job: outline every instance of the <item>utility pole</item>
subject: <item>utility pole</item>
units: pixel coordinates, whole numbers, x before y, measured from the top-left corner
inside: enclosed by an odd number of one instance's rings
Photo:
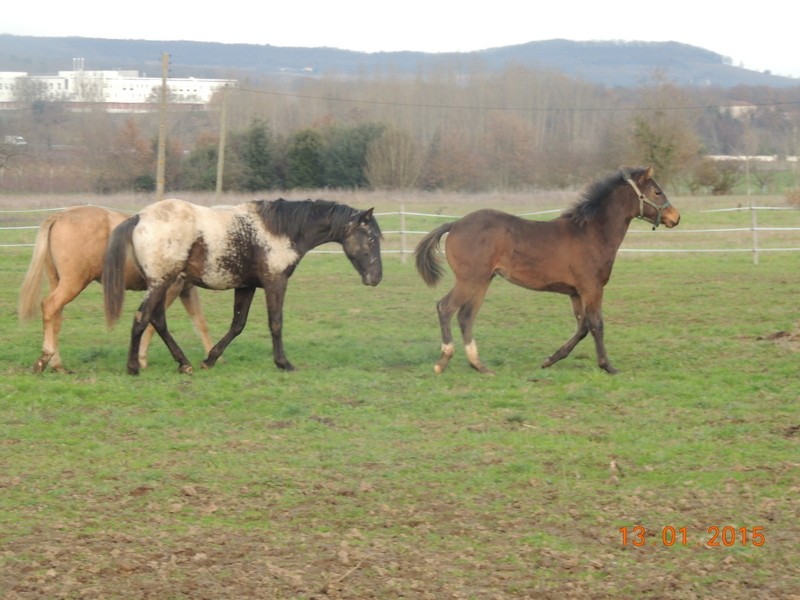
[[[160,115],[157,166],[156,187],[156,201],[164,199],[165,177],[166,147],[166,122],[167,100],[167,79],[169,64],[169,53],[162,53],[162,82],[160,100]]]
[[[218,204],[223,190],[223,184],[226,138],[227,120],[228,88],[227,85],[223,88],[222,95],[222,108],[220,121],[220,131],[218,153],[218,159],[216,179],[216,191],[215,198]]]

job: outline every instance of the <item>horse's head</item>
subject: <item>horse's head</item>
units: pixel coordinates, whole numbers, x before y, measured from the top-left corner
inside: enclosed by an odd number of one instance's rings
[[[381,233],[377,222],[373,215],[373,208],[357,213],[352,222],[348,226],[346,234],[342,243],[345,254],[356,269],[361,275],[364,284],[374,286],[379,284],[382,279],[382,264],[380,250]]]
[[[637,172],[632,172],[623,168],[622,172],[624,180],[631,186],[638,197],[639,205],[638,217],[652,224],[654,229],[661,223],[670,228],[675,227],[680,222],[680,213],[669,201],[660,186],[653,178],[654,168],[652,166]]]

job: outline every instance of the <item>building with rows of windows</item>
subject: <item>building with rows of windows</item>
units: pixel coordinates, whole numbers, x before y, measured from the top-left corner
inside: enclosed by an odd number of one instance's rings
[[[73,71],[60,71],[55,75],[32,75],[22,72],[0,72],[0,107],[13,108],[32,101],[71,103],[78,105],[106,105],[107,110],[146,110],[161,100],[162,78],[141,77],[137,71],[117,70],[88,71],[83,69],[82,59],[76,59]],[[168,78],[167,82],[169,104],[181,104],[199,107],[208,105],[214,93],[225,87],[234,87],[237,81],[224,79]]]

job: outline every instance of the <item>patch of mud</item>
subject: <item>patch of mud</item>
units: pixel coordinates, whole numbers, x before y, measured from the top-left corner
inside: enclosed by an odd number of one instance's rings
[[[796,329],[792,332],[783,330],[773,333],[757,337],[756,339],[760,341],[769,341],[773,342],[781,347],[789,349],[793,351],[800,351],[800,332]]]

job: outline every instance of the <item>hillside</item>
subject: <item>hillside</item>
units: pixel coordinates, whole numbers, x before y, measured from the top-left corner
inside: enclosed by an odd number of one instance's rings
[[[782,88],[800,86],[800,80],[735,67],[723,56],[701,48],[673,42],[641,42],[548,40],[472,52],[435,54],[416,52],[363,53],[331,48],[298,48],[261,45],[182,41],[115,40],[93,38],[16,36],[0,34],[0,71],[25,71],[32,74],[44,74],[71,69],[73,57],[85,58],[86,69],[131,69],[150,76],[159,72],[163,52],[170,53],[170,67],[172,76],[219,77],[264,77],[295,74],[304,76],[334,74],[385,73],[414,75],[444,65],[451,69],[473,72],[477,70],[496,71],[515,64],[530,68],[560,72],[568,76],[611,87],[631,87],[642,83],[658,71],[680,85],[730,87],[741,85]]]

